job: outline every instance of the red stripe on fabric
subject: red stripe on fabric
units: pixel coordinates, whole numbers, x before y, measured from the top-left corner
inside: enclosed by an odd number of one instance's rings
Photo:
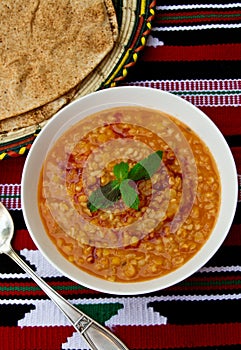
[[[241,345],[241,323],[231,323],[229,324],[215,324],[193,325],[174,325],[148,326],[119,326],[113,327],[113,332],[131,349],[137,349],[142,350],[155,349],[182,348],[186,349],[194,347],[203,346]],[[0,337],[5,350],[33,350],[58,350],[62,348],[61,345],[67,341],[67,337],[70,337],[73,333],[74,329],[69,326],[64,327],[62,326],[58,327],[4,327],[0,328]]]
[[[241,135],[241,106],[236,107],[232,106],[223,106],[221,107],[200,107],[200,108],[217,126],[224,135]]]
[[[174,325],[148,326],[114,327],[115,334],[131,349],[147,350],[152,349],[184,348],[185,349],[197,347],[231,345],[237,344],[241,345],[241,323],[227,323],[225,324],[215,324],[183,325]]]
[[[203,291],[210,292],[219,290],[223,293],[225,291],[232,291],[241,289],[241,277],[236,275],[222,276],[222,279],[220,281],[220,276],[208,276],[206,275],[202,277],[190,277],[184,281],[174,286],[167,289],[168,293],[186,292],[190,293],[190,288],[193,294],[194,290],[198,292]],[[5,283],[1,283],[0,296],[5,298],[9,298],[14,295],[15,297],[24,296],[26,299],[28,296],[35,297],[41,297],[46,296],[42,290],[38,289],[36,284],[31,282],[26,281],[26,282]],[[99,294],[93,290],[89,290],[76,288],[73,282],[68,284],[60,282],[49,282],[48,280],[48,284],[59,292],[63,296],[69,298],[72,296],[79,296],[84,294],[88,294],[88,296]]]
[[[20,282],[16,279],[14,283],[10,282],[1,283],[0,292],[0,297],[10,297],[10,295],[19,296],[23,296],[26,298],[29,294],[32,298],[37,296],[40,297],[47,296],[41,289],[37,287],[36,283],[30,281],[32,280],[27,280],[24,282]],[[79,287],[76,288],[76,284],[70,281],[66,282],[62,281],[48,281],[48,284],[53,288],[57,290],[59,294],[63,296],[68,297],[76,295],[80,296],[81,295],[98,295],[102,293],[92,290],[88,290],[84,288],[82,289]]]
[[[193,294],[195,290],[198,294],[201,291],[205,291],[210,293],[218,290],[222,293],[225,291],[232,291],[236,290],[240,291],[241,287],[241,277],[233,275],[227,276],[223,276],[220,280],[220,275],[208,277],[206,274],[204,277],[190,277],[184,281],[172,287],[169,287],[168,290],[169,293],[174,292],[183,292],[190,293],[190,289]]]
[[[59,292],[61,295],[65,295],[65,294],[69,296],[70,294],[75,295],[73,294],[80,295],[86,294],[91,295],[101,295],[102,293],[91,289],[81,288],[75,288],[75,286],[79,286],[77,284],[71,281],[61,281],[61,287],[60,284],[60,282],[56,281],[48,283],[53,287],[59,286],[60,285]],[[69,287],[65,289],[61,289],[62,288]]]
[[[17,158],[11,158],[5,159],[0,161],[1,162],[0,181],[1,184],[15,184],[15,183],[19,184],[21,181],[22,171],[26,157],[25,156],[21,156]]]
[[[19,250],[26,249],[33,250],[37,250],[37,248],[30,236],[28,232],[29,231],[22,229],[24,230],[16,230],[15,234],[13,238],[12,244],[14,249]]]
[[[144,51],[142,56],[142,60],[147,62],[150,61],[154,62],[155,61],[204,61],[209,60],[214,61],[219,60],[223,61],[228,60],[234,61],[235,60],[241,60],[241,44],[237,43],[238,44],[227,44],[207,45],[185,46],[169,46],[165,45],[154,47],[149,47]]]
[[[41,291],[35,290],[37,291],[29,290],[29,292],[24,291],[20,291],[15,289],[14,290],[10,292],[2,291],[0,289],[0,296],[3,297],[9,298],[13,296],[16,297],[22,297],[20,296],[29,297],[34,297],[39,296],[37,297],[43,296],[43,293]],[[7,287],[3,284],[3,286],[1,283],[1,288]],[[18,285],[17,287],[19,287]]]
[[[74,329],[72,326],[62,326],[56,327],[24,327],[23,328],[17,327],[1,327],[0,332],[1,344],[5,350],[50,350],[58,350],[62,349],[62,344],[66,342],[68,337],[72,336]]]

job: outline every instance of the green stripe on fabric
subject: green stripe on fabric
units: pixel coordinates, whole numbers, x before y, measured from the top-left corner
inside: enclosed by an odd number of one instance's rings
[[[37,286],[31,286],[25,285],[27,286],[0,286],[0,291],[5,292],[5,291],[10,292],[16,291],[27,292],[31,291],[32,292],[40,291],[42,289]],[[53,289],[61,291],[65,290],[69,291],[78,290],[82,290],[86,288],[79,285],[77,286],[53,286]]]
[[[56,290],[82,290],[86,289],[86,288],[80,285],[76,285],[78,286],[54,286],[53,288]]]
[[[228,285],[226,286],[235,285],[240,285],[241,288],[241,279],[239,280],[233,280],[223,281],[219,280],[211,281],[198,281],[184,282],[179,285],[187,287],[191,287],[196,286],[194,287],[203,286],[223,286]]]
[[[37,286],[0,286],[0,291],[4,292],[8,291],[6,292],[13,292],[18,291],[19,293],[19,291],[23,292],[30,291],[32,292],[42,290]]]

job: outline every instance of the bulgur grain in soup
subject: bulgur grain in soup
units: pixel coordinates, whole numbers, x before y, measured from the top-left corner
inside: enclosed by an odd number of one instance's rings
[[[170,273],[184,264],[199,251],[209,237],[215,224],[220,205],[221,191],[220,180],[215,162],[209,150],[202,140],[188,127],[173,117],[160,112],[145,108],[132,106],[108,109],[83,119],[62,135],[49,151],[43,167],[39,183],[39,209],[46,231],[60,252],[71,262],[86,272],[111,281],[140,281],[152,279]],[[158,170],[150,179],[137,181],[136,188],[140,201],[138,210],[127,207],[121,199],[108,208],[90,212],[88,205],[88,198],[95,189],[108,183],[114,179],[113,167],[123,161],[128,163],[130,168],[150,154],[159,150],[163,151],[162,163]]]

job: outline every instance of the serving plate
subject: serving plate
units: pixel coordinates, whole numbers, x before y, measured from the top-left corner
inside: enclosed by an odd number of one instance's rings
[[[129,70],[133,67],[138,59],[140,53],[145,46],[147,38],[150,32],[152,22],[154,17],[156,1],[148,0],[113,0],[114,5],[116,10],[119,28],[119,36],[115,46],[111,52],[101,63],[82,83],[78,93],[74,96],[74,100],[95,91],[111,87],[115,87],[123,81],[127,75]],[[30,148],[37,135],[48,121],[44,122],[2,134],[0,132],[0,160],[10,157],[16,157],[25,154]]]

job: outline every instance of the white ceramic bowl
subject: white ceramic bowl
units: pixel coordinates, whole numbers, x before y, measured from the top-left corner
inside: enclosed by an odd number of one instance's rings
[[[72,280],[86,287],[111,294],[128,295],[141,294],[151,292],[165,288],[175,284],[186,278],[202,267],[216,252],[224,240],[230,228],[236,209],[238,189],[236,167],[230,150],[222,134],[210,119],[200,110],[183,99],[167,92],[149,88],[137,87],[119,87],[96,92],[81,98],[64,108],[51,119],[43,129],[35,141],[29,153],[24,167],[22,179],[22,193],[21,193],[23,213],[26,224],[32,238],[36,245],[48,261],[66,276]],[[222,191],[220,212],[214,230],[205,244],[197,254],[183,266],[165,276],[144,282],[124,283],[106,281],[84,272],[66,260],[59,252],[46,233],[39,214],[37,197],[39,174],[49,148],[63,132],[83,118],[98,111],[124,105],[138,105],[163,111],[181,120],[200,136],[208,146],[216,161],[220,175]]]

